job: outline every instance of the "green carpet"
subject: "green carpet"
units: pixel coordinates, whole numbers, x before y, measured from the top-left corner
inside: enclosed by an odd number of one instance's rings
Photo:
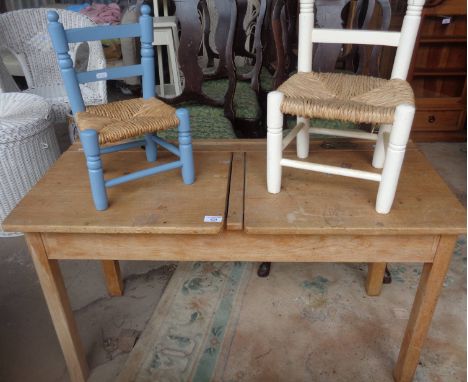
[[[191,117],[192,135],[194,139],[231,139],[236,138],[232,124],[224,115],[223,108],[189,103],[178,105],[178,106],[188,108]],[[236,118],[242,120],[253,121],[259,126],[264,123],[261,108],[256,94],[252,89],[249,81],[237,81],[234,99],[234,106]],[[228,87],[228,79],[220,79],[218,80],[206,80],[203,84],[203,91],[212,98],[217,100],[222,101]],[[359,128],[355,124],[346,122],[315,119],[310,122],[315,126],[336,129],[348,129],[358,130]],[[261,87],[265,93],[272,89],[273,79],[267,70],[263,69],[260,76]],[[177,130],[163,131],[159,135],[164,138],[173,140],[177,139]],[[288,134],[288,129],[295,126],[295,118],[287,117],[287,124],[288,128],[284,130],[284,134]],[[248,72],[249,68],[242,70]]]
[[[178,105],[178,107],[184,107],[188,109],[191,117],[192,137],[195,139],[231,139],[236,138],[232,124],[224,115],[223,108],[204,105],[196,105],[192,103]],[[257,102],[257,97],[247,82],[239,82],[236,87],[234,103],[237,118],[260,121],[261,115],[261,110]],[[224,79],[220,80],[211,80],[203,82],[203,91],[213,99],[222,101],[228,85],[228,81]],[[167,139],[177,139],[177,131],[160,132],[160,136]]]
[[[224,117],[223,109],[214,107],[197,105],[180,105],[188,109],[190,116],[191,128],[192,139],[235,139],[236,137],[230,121]],[[160,137],[171,140],[177,140],[177,129],[172,129],[157,133]]]

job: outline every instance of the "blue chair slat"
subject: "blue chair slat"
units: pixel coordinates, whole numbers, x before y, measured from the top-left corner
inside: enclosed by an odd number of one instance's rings
[[[147,99],[155,97],[155,79],[153,41],[153,19],[150,15],[150,7],[143,4],[138,24],[128,24],[116,26],[104,26],[84,28],[78,28],[66,30],[60,22],[58,14],[53,10],[48,13],[48,28],[53,46],[57,53],[58,61],[73,114],[85,111],[85,106],[79,85],[83,83],[124,78],[135,76],[142,76],[143,98]],[[108,208],[107,187],[112,187],[133,180],[178,168],[181,168],[182,177],[185,184],[190,184],[194,182],[194,167],[190,131],[189,115],[186,109],[178,109],[176,113],[179,120],[179,148],[167,142],[153,134],[145,134],[144,139],[101,148],[99,144],[99,136],[96,130],[90,129],[80,132],[80,137],[86,158],[92,195],[97,210],[104,210]],[[141,46],[141,64],[81,72],[76,73],[69,51],[69,44],[81,42],[117,38],[130,38],[140,36]],[[157,160],[157,144],[181,159],[175,161],[108,180],[104,180],[104,172],[102,166],[101,155],[139,146],[144,144],[148,163]]]
[[[111,80],[124,78],[134,76],[143,76],[143,67],[140,63],[136,65],[125,66],[119,67],[115,67],[97,70],[81,72],[77,73],[77,79],[79,83],[85,83],[106,80]]]
[[[145,140],[143,139],[137,139],[139,140],[135,140],[121,144],[113,146],[101,147],[100,149],[100,153],[102,154],[106,154],[123,150],[133,148],[140,147],[145,145]]]
[[[175,155],[180,156],[180,151],[178,148],[171,144],[167,142],[163,139],[157,136],[152,136],[152,139],[158,144],[167,150]]]
[[[130,174],[121,176],[113,179],[111,179],[105,182],[106,187],[112,187],[130,181],[139,179],[148,176],[178,168],[182,167],[182,161],[179,160],[165,164],[155,167],[134,172]]]
[[[89,41],[103,40],[121,38],[141,37],[141,28],[139,23],[134,24],[128,24],[105,26],[101,26],[69,29],[65,31],[68,43],[73,43]]]

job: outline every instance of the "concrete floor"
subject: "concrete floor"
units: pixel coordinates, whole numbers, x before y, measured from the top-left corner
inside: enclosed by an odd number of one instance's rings
[[[160,298],[175,268],[174,264],[155,262],[121,262],[122,273],[125,280],[125,297],[109,298],[105,288],[99,262],[89,261],[69,261],[60,263],[66,285],[92,372],[91,381],[113,381],[128,356],[118,349],[118,336],[124,328],[142,331]],[[0,238],[0,382],[33,381],[69,381],[63,357],[23,238]],[[456,143],[429,143],[418,145],[441,174],[466,207],[466,144]],[[460,304],[460,310],[454,313],[466,323],[466,304]],[[409,288],[407,293],[414,294],[414,288]],[[466,287],[463,291],[466,301]],[[466,336],[466,331],[459,335]]]

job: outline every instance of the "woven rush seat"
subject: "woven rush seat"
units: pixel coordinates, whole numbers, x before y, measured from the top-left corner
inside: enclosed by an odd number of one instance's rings
[[[86,111],[76,113],[75,118],[78,128],[82,131],[89,129],[93,129],[97,131],[99,135],[99,143],[102,144],[116,142],[148,133],[152,133],[176,127],[178,126],[179,122],[174,108],[155,98],[144,99],[142,98],[133,99],[86,107]]]
[[[280,86],[277,90],[285,94],[280,110],[285,114],[290,114],[306,118],[318,118],[339,120],[358,123],[376,123],[389,124],[393,123],[395,108],[401,104],[409,104],[414,105],[414,94],[408,82],[398,79],[387,80],[373,77],[338,73],[325,73],[310,72],[295,74]]]

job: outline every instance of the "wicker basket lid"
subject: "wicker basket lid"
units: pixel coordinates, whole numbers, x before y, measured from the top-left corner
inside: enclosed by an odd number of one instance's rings
[[[48,127],[50,123],[51,108],[47,101],[40,96],[23,93],[0,93],[0,144],[9,143],[22,140],[40,132]]]

